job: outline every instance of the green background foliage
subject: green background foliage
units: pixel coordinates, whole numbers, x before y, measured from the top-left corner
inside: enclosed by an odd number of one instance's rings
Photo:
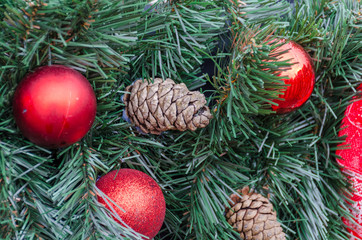
[[[158,1],[152,5],[146,1],[130,0],[0,0],[0,239],[140,239],[140,234],[118,224],[109,216],[110,212],[97,202],[95,181],[111,170],[125,167],[138,169],[150,175],[162,187],[167,206],[165,223],[155,239],[240,239],[224,218],[224,209],[228,202],[228,196],[240,188],[247,185],[270,197],[288,239],[314,240],[350,239],[340,216],[350,217],[347,197],[351,192],[350,185],[335,161],[337,145],[343,141],[337,134],[345,110],[361,81],[362,39],[361,28],[361,6],[359,1],[302,0],[292,4],[286,1],[262,0],[229,1],[213,0]],[[97,98],[97,116],[92,129],[80,142],[66,148],[52,151],[38,147],[25,139],[16,127],[12,114],[12,95],[17,85],[26,74],[40,65],[60,64],[72,67],[85,75],[94,88]],[[204,91],[214,116],[209,126],[194,132],[169,131],[159,136],[141,134],[122,118],[124,105],[121,100],[125,87],[138,78],[151,79],[155,77],[170,78],[179,83],[184,82],[190,89]],[[275,47],[265,39],[281,38],[295,41],[306,49],[314,61],[316,73],[316,85],[311,97],[305,105],[296,111],[285,115],[275,115],[270,109],[270,101],[278,97],[277,88],[284,88],[277,70],[289,64],[275,61],[269,54]],[[213,74],[205,74],[205,69],[214,69]]]

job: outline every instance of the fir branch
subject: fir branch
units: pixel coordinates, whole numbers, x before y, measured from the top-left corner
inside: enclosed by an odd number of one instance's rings
[[[256,24],[260,23],[264,24],[268,24],[270,22],[274,21],[283,15],[289,12],[291,8],[288,8],[288,3],[285,1],[260,0],[229,0],[230,3],[227,8],[232,12],[236,18],[236,20],[243,24],[247,25],[247,23]]]
[[[50,238],[54,238],[52,232],[47,230],[46,226],[59,230],[59,227],[52,223],[49,219],[48,213],[52,211],[51,206],[51,202],[46,191],[47,185],[44,180],[49,174],[46,164],[49,160],[49,156],[42,151],[33,149],[27,147],[19,148],[10,142],[17,142],[12,138],[8,138],[4,141],[0,141],[0,158],[1,180],[0,211],[2,216],[0,237],[6,239],[10,239],[14,238],[21,239],[25,238],[32,239],[36,237]]]
[[[290,6],[286,1],[252,0],[228,2],[222,1],[160,1],[148,10],[144,8],[146,3],[137,1],[93,0],[62,1],[62,11],[59,11],[59,2],[0,0],[0,77],[0,239],[112,239],[137,238],[137,234],[114,221],[112,213],[97,203],[95,182],[99,176],[113,169],[129,167],[144,171],[156,180],[163,190],[167,205],[165,225],[156,239],[239,239],[238,235],[226,221],[223,215],[230,194],[244,186],[249,186],[270,197],[285,231],[290,239],[349,239],[340,216],[350,217],[348,199],[351,189],[335,160],[335,151],[343,139],[337,137],[340,123],[345,109],[361,81],[361,31],[360,2],[351,0],[338,1],[308,0]],[[98,102],[97,116],[93,128],[81,142],[58,152],[58,162],[52,158],[51,153],[32,144],[24,139],[15,126],[11,111],[11,97],[18,82],[35,66],[55,63],[69,65],[85,74],[94,87]],[[170,77],[195,89],[205,83],[199,66],[207,58],[216,63],[217,74],[210,79],[212,99],[217,101],[214,118],[208,127],[194,132],[168,132],[160,136],[141,135],[121,118],[123,106],[121,100],[125,87],[137,77],[148,78],[157,76]],[[276,46],[266,43],[276,37],[290,39],[302,44],[312,56],[316,66],[317,82],[311,99],[299,110],[288,115],[269,115],[271,100],[277,97],[277,71],[290,64],[284,62],[276,63],[270,54]],[[224,38],[229,23],[232,45],[225,50],[230,53],[213,55],[217,51],[219,38]]]
[[[283,84],[282,77],[278,77],[280,70],[290,65],[289,63],[275,61],[280,52],[270,53],[279,45],[275,42],[272,44],[274,38],[271,35],[274,29],[273,25],[264,27],[256,26],[248,29],[236,22],[232,29],[234,41],[231,51],[233,59],[224,71],[214,78],[215,89],[219,89],[217,97],[216,120],[213,130],[215,136],[222,136],[222,140],[226,142],[240,135],[244,135],[247,139],[254,134],[252,127],[255,124],[252,119],[252,115],[261,114],[268,114],[272,113],[270,106],[273,104],[272,100],[278,98],[278,89],[284,89],[285,85]],[[215,139],[213,142],[220,141]]]
[[[138,28],[138,35],[139,39],[138,44],[135,50],[135,57],[133,63],[133,71],[132,78],[140,77],[149,79],[158,76],[165,78],[169,77],[176,81],[182,81],[189,85],[188,83],[194,83],[196,78],[195,75],[201,71],[196,66],[201,65],[204,56],[199,50],[209,52],[215,45],[214,41],[216,36],[222,32],[226,19],[221,8],[212,1],[191,1],[183,4],[179,3],[162,3],[160,1],[149,8],[143,15],[142,20]]]

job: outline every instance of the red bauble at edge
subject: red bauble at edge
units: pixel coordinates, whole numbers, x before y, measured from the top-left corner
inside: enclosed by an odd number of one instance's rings
[[[345,219],[342,220],[349,226],[349,230],[353,235],[352,239],[362,238],[362,100],[360,95],[346,108],[345,115],[342,121],[341,129],[339,132],[339,137],[346,136],[345,142],[339,145],[340,148],[336,151],[336,155],[342,157],[336,161],[342,166],[342,170],[347,172],[352,183],[354,190],[355,190],[351,199],[355,202],[352,206],[354,210],[352,213],[356,222],[356,224],[350,222]],[[361,91],[362,85],[357,89]]]
[[[162,226],[165,216],[166,206],[164,197],[161,189],[155,181],[148,175],[140,171],[132,169],[122,169],[112,171],[99,179],[96,184],[97,188],[100,190],[125,211],[123,211],[107,199],[107,203],[101,196],[98,196],[98,201],[110,210],[113,208],[122,220],[135,231],[144,235],[152,239],[158,233]],[[108,204],[112,205],[111,209]],[[119,221],[115,218],[118,223]]]
[[[78,72],[68,67],[57,65],[39,67],[33,72],[27,75],[19,84],[15,92],[13,102],[13,112],[16,123],[23,135],[32,142],[40,146],[48,148],[56,148],[68,146],[80,140],[88,132],[92,125],[96,114],[96,97],[91,85],[85,77]]]
[[[287,76],[283,80],[285,84],[290,85],[285,88],[279,96],[282,100],[277,99],[272,102],[279,104],[277,106],[272,104],[272,108],[276,113],[281,114],[292,112],[302,106],[308,99],[311,95],[313,91],[315,83],[315,73],[313,63],[310,57],[306,51],[298,44],[292,41],[291,41],[275,49],[274,51],[282,52],[287,51],[279,56],[278,61],[288,61],[288,63],[293,64],[287,69],[281,72],[280,76]]]

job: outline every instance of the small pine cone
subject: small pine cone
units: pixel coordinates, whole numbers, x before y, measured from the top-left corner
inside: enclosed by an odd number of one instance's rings
[[[286,238],[280,224],[277,220],[276,213],[273,209],[273,207],[269,200],[261,195],[252,191],[249,192],[249,187],[246,187],[238,191],[242,197],[241,198],[235,194],[231,194],[230,198],[233,202],[228,203],[233,207],[229,208],[226,208],[226,218],[228,222],[236,231],[240,233],[241,238],[245,240],[285,240]]]
[[[205,96],[199,92],[192,92],[188,90],[185,84],[176,84],[173,80],[169,79],[164,80],[157,78],[151,83],[140,80],[135,81],[133,85],[127,87],[126,89],[130,94],[124,94],[125,112],[130,121],[138,127],[145,133],[160,134],[164,131],[171,130],[175,130],[184,131],[188,129],[193,131],[199,128],[203,128],[207,126],[212,116],[209,109],[206,105]]]

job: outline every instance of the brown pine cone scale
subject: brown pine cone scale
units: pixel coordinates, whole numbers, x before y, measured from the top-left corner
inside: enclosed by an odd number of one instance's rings
[[[184,131],[188,129],[193,131],[199,128],[203,128],[207,126],[212,116],[209,109],[206,105],[205,96],[199,92],[193,92],[188,90],[185,84],[176,84],[173,80],[169,79],[163,80],[157,77],[152,83],[148,83],[147,80],[136,80],[133,85],[126,87],[126,91],[131,93],[124,96],[125,109],[127,116],[133,124],[140,128],[144,133],[161,134],[163,131],[174,130]]]
[[[238,190],[238,191],[242,197],[241,199],[237,194],[233,194],[229,197],[232,201],[228,202],[232,207],[226,209],[226,218],[228,222],[236,231],[240,233],[241,238],[245,240],[285,240],[286,238],[280,224],[277,220],[276,212],[273,209],[273,207],[269,200],[261,195],[252,191],[250,193],[248,187]]]

